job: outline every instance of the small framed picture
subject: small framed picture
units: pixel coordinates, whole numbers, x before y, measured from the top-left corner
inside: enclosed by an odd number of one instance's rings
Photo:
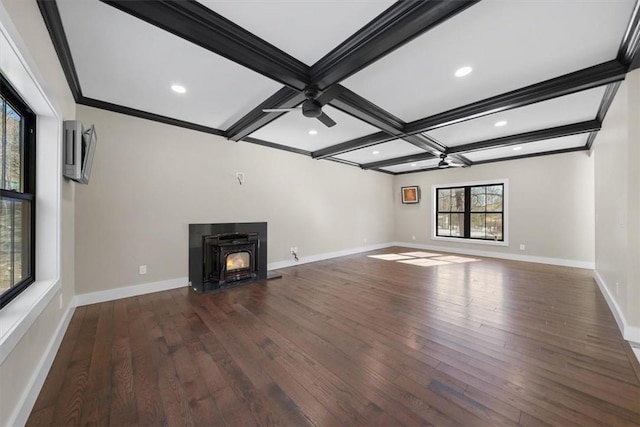
[[[419,203],[420,193],[419,186],[409,186],[405,187],[401,187],[402,203],[405,204],[414,204]]]

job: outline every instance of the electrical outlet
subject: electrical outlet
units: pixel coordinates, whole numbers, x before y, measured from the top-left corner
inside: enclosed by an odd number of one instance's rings
[[[412,240],[416,241],[414,240],[416,240],[416,236],[414,236],[416,235],[412,236]]]
[[[524,244],[520,244],[519,248],[522,252],[523,251],[525,250],[525,246]]]
[[[367,242],[367,238],[365,238],[367,237],[363,238],[363,243],[366,244]]]
[[[144,275],[147,274],[147,265],[140,265],[139,268],[139,273],[140,275]]]
[[[297,253],[297,247],[291,247],[291,253],[292,255]]]
[[[245,174],[242,172],[236,172],[236,179],[241,185],[244,182],[245,178]]]

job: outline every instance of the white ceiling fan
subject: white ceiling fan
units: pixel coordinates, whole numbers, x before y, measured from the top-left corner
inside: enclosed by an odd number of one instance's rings
[[[465,165],[461,163],[456,163],[450,160],[447,160],[447,154],[441,154],[440,156],[441,160],[438,164],[438,168],[445,169],[443,168],[456,167],[464,167]]]

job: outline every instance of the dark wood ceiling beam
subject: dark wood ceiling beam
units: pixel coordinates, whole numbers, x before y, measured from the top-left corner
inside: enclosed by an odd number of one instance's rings
[[[372,162],[360,165],[361,168],[366,170],[370,169],[374,169],[391,166],[408,163],[410,163],[436,158],[435,154],[429,153],[418,153],[420,154],[415,154],[397,158],[383,160],[375,162]]]
[[[623,80],[628,68],[615,59],[598,65],[499,95],[412,122],[407,124],[405,131],[408,134],[420,133],[498,112],[521,107],[562,96]]]
[[[242,142],[246,142],[267,147],[281,150],[286,151],[297,154],[303,155],[308,157],[311,153],[309,151],[297,148],[275,143],[251,137],[246,137],[248,138],[244,138]]]
[[[341,81],[413,39],[440,24],[479,1],[474,0],[444,1],[429,0],[425,1],[398,1],[352,36],[322,58],[311,67],[311,81],[322,89]]]
[[[586,146],[581,146],[577,147],[563,149],[546,151],[535,153],[531,153],[517,156],[513,156],[500,158],[496,158],[479,161],[474,162],[474,165],[484,164],[498,162],[514,160],[536,157],[558,154],[568,153],[572,152],[583,151],[587,150]]]
[[[447,149],[447,154],[458,154],[522,144],[585,133],[597,131],[601,128],[601,123],[597,120],[588,121],[562,126],[507,136],[488,140],[451,147]]]
[[[122,0],[100,0],[103,2],[193,43],[280,83],[300,91],[308,85],[310,68],[305,64],[211,10],[202,4],[192,0],[138,0],[134,1]]]
[[[598,111],[596,115],[596,120],[602,123],[603,122],[610,107],[621,84],[621,82],[617,82],[611,84],[607,86],[599,107]],[[599,131],[593,131],[590,135],[587,141],[587,149],[591,149],[591,148]]]
[[[341,154],[347,152],[362,148],[364,148],[392,140],[397,139],[397,137],[385,132],[377,132],[377,133],[361,137],[348,141],[325,148],[312,152],[311,155],[314,159],[322,159]]]
[[[68,84],[75,101],[78,102],[82,97],[81,87],[74,64],[59,12],[56,1],[44,0],[36,0],[46,26],[55,49],[60,62]]]
[[[631,17],[619,48],[617,57],[618,61],[628,66],[630,71],[636,68],[640,67],[640,0],[637,0]]]
[[[310,69],[308,85],[314,85],[328,92],[341,92],[344,88],[337,83],[374,61],[396,49],[412,39],[445,21],[480,0],[468,0],[452,2],[430,0],[428,1],[398,1],[351,37],[321,59]],[[277,117],[277,115],[262,113],[262,108],[288,108],[288,104],[273,103],[268,106],[259,106],[229,128],[228,132],[232,139],[238,140],[265,125]],[[397,129],[391,133],[398,134],[397,130],[401,123],[395,119],[375,111],[377,107],[370,103],[359,102],[358,108],[368,108],[359,118],[367,117],[365,121],[376,126],[390,122],[397,121],[389,124]],[[428,146],[422,139],[411,138],[412,143],[422,147]],[[317,98],[323,105],[336,96],[332,94],[327,99],[323,99],[324,93]],[[345,105],[341,109],[354,116],[355,110]],[[391,128],[380,127],[384,131],[391,132]]]
[[[305,100],[304,94],[298,91],[285,86],[273,95],[256,107],[226,130],[228,138],[232,140],[237,141],[242,139],[286,113],[265,113],[262,109],[289,108],[295,107]]]
[[[334,98],[329,104],[365,122],[378,128],[384,132],[391,134],[398,135],[403,133],[404,122],[400,119],[392,115],[349,89],[345,88],[338,97]]]
[[[124,106],[103,101],[85,97],[83,96],[77,103],[79,104],[127,115],[183,128],[197,131],[226,137],[226,132],[222,130],[194,123],[184,121],[161,115]]]
[[[378,143],[388,141],[392,139],[402,139],[426,151],[433,152],[440,152],[444,151],[444,147],[436,142],[422,135],[406,135],[403,130],[406,124],[403,121],[377,106],[369,101],[346,88],[342,88],[340,94],[330,102],[331,105],[355,117],[380,129],[393,138],[383,135],[379,133],[355,139],[335,146],[330,150],[321,150],[322,154],[312,153],[313,158],[324,158],[372,145],[371,142],[375,140],[374,135],[379,136]]]

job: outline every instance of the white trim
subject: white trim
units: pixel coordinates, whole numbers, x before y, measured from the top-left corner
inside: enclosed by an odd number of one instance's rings
[[[49,372],[61,343],[63,339],[75,309],[76,308],[70,303],[66,311],[39,364],[34,371],[34,373],[30,380],[26,389],[19,401],[20,405],[9,418],[7,425],[11,426],[18,425],[25,425]]]
[[[188,286],[188,277],[178,278],[162,281],[122,287],[95,292],[75,295],[74,300],[75,306],[81,306],[109,301],[135,296],[179,288]]]
[[[615,299],[606,285],[604,280],[597,271],[594,270],[593,276],[611,311],[621,332],[624,339],[632,343],[640,345],[640,327],[632,326],[627,322],[623,312],[618,305]]]
[[[394,245],[412,248],[463,254],[486,257],[503,259],[519,261],[554,265],[587,269],[595,269],[594,262],[554,258],[541,257],[521,255],[501,252],[494,252],[478,250],[473,250],[440,246],[401,242],[395,242]]]
[[[16,28],[9,18],[4,6],[0,4],[0,69],[23,99],[32,109],[37,116],[37,138],[36,163],[37,167],[36,184],[38,189],[36,197],[36,281],[0,311],[0,363],[2,363],[38,318],[60,289],[61,253],[61,176],[60,171],[61,157],[61,116],[51,102],[40,82],[43,81]]]
[[[60,282],[51,283],[43,282],[35,282],[24,291],[0,311],[0,366],[19,342],[61,288]]]
[[[509,246],[509,185],[509,181],[506,177],[501,179],[487,180],[468,182],[440,184],[433,184],[431,187],[431,199],[432,203],[431,212],[431,240],[437,240],[458,243],[467,243],[494,246]],[[503,184],[503,241],[482,240],[467,238],[454,238],[442,236],[436,236],[437,226],[437,214],[435,210],[437,206],[436,191],[439,188],[458,187],[475,186],[490,185],[493,184]]]
[[[390,247],[394,245],[393,243],[385,243],[381,244],[378,244],[332,252],[307,256],[299,256],[299,261],[292,260],[288,260],[273,262],[268,264],[268,270],[272,270],[294,266],[328,259],[360,253]]]

